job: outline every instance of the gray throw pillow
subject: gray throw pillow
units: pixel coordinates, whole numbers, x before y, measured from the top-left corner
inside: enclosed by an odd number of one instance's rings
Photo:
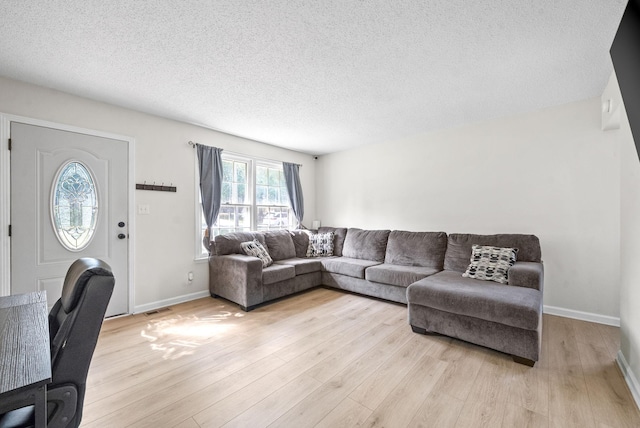
[[[307,257],[326,257],[333,256],[333,245],[334,235],[333,232],[312,234],[309,237],[309,245],[307,251]]]
[[[243,251],[246,255],[258,257],[262,262],[263,268],[267,267],[273,263],[273,261],[268,252],[262,244],[257,240],[252,241],[244,242],[240,244]]]
[[[473,245],[470,263],[466,271],[461,275],[464,277],[499,282],[497,283],[508,284],[508,270],[515,263],[518,250],[517,248],[506,248],[489,246]]]

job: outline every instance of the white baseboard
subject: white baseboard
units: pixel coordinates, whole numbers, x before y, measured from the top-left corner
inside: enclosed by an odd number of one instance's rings
[[[626,382],[630,390],[637,406],[640,410],[640,384],[638,380],[628,364],[621,350],[617,354],[616,360],[622,372]]]
[[[548,314],[592,322],[608,325],[619,327],[620,325],[620,318],[586,312],[579,311],[563,308],[545,305],[544,306],[543,311]]]
[[[159,301],[149,303],[137,306],[134,307],[134,313],[141,313],[165,307],[205,297],[210,296],[209,290],[203,290],[201,291]]]

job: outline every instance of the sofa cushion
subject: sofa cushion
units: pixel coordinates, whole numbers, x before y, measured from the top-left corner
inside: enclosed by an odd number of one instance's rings
[[[342,256],[343,254],[342,252],[347,232],[347,228],[323,227],[318,228],[318,233],[323,233],[334,232],[334,247],[333,256]]]
[[[411,284],[407,290],[407,303],[420,305],[451,313],[463,315],[529,330],[537,330],[542,307],[542,293],[534,289],[507,285],[491,282],[462,277],[459,272],[449,271],[443,271]]]
[[[444,269],[460,272],[465,272],[466,268],[468,267],[472,251],[472,245],[482,245],[518,248],[518,261],[541,262],[541,251],[539,239],[535,235],[513,234],[482,235],[466,234],[449,234],[447,247],[444,264]]]
[[[406,266],[417,266],[430,267],[435,269],[442,270],[447,246],[447,235],[443,232],[417,232],[399,231],[393,230],[389,235],[385,257],[385,263]]]
[[[315,272],[322,270],[322,266],[321,262],[317,259],[297,258],[290,258],[292,259],[281,260],[274,263],[278,264],[282,264],[287,265],[294,266],[296,275],[300,275]]]
[[[274,263],[268,267],[264,268],[262,272],[262,280],[264,285],[271,284],[295,277],[295,267],[290,265],[278,264]]]
[[[263,267],[267,267],[271,265],[273,261],[265,247],[256,239],[256,240],[244,242],[240,244],[242,250],[246,255],[253,256],[259,258],[262,262]]]
[[[245,254],[242,250],[240,244],[244,242],[252,241],[256,238],[261,244],[265,245],[265,239],[263,234],[259,232],[237,232],[221,235],[217,235],[214,239],[216,255],[241,254]]]
[[[354,228],[349,228],[346,236],[342,253],[344,257],[358,259],[370,260],[380,262],[384,261],[389,234],[391,230],[365,230]]]
[[[267,250],[274,261],[296,257],[296,251],[292,237],[289,231],[285,230],[275,230],[264,232],[264,236]]]
[[[375,261],[358,259],[343,257],[333,257],[331,258],[325,258],[319,259],[321,262],[324,270],[331,273],[335,273],[357,278],[364,279],[365,277],[365,271],[368,267],[377,265],[381,263]]]
[[[508,284],[508,272],[510,268],[516,261],[516,257],[518,249],[512,248],[472,245],[472,255],[470,260],[470,264],[462,276],[482,280],[493,281],[504,284]]]
[[[394,265],[385,263],[380,265],[370,267],[365,270],[365,279],[374,282],[404,287],[407,287],[411,284],[430,275],[433,275],[441,270],[429,267],[417,266],[410,266]]]
[[[306,255],[306,257],[328,257],[333,256],[334,244],[334,234],[335,233],[331,232],[324,233],[312,234],[309,237],[309,243]]]
[[[309,244],[309,238],[310,232],[306,230],[297,229],[290,231],[294,245],[296,253],[296,257],[302,258],[306,256]]]

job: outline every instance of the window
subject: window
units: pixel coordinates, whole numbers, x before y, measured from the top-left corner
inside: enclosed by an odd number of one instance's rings
[[[265,161],[237,155],[229,154],[222,152],[223,174],[221,208],[213,232],[214,236],[225,233],[257,230],[261,231],[291,228],[295,226],[295,218],[290,208],[283,170],[281,163]],[[200,223],[200,233],[197,239],[200,253],[199,257],[206,257],[207,252],[202,243],[202,237],[207,226],[199,203]]]
[[[80,251],[88,246],[95,232],[98,212],[98,199],[93,178],[86,166],[77,161],[71,161],[64,165],[55,178],[51,196],[52,219],[57,238],[64,247],[70,251]]]
[[[256,169],[256,195],[257,217],[257,230],[266,230],[287,228],[292,226],[292,214],[289,206],[288,195],[286,187],[282,165],[262,163],[258,163]]]
[[[214,231],[215,235],[236,231],[246,231],[251,230],[251,208],[250,181],[251,161],[237,158],[225,158],[223,155],[223,177],[221,203],[222,204]]]

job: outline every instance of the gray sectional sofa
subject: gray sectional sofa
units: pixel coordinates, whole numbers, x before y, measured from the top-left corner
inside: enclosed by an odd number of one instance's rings
[[[447,234],[443,232],[418,232],[322,227],[317,233],[333,232],[333,257],[307,257],[309,234],[303,230],[235,233],[217,236],[211,246],[209,261],[211,296],[224,298],[240,305],[243,310],[248,311],[266,302],[319,286],[332,287],[409,305],[409,322],[414,332],[443,334],[510,354],[519,362],[532,365],[538,360],[541,341],[542,319],[543,269],[539,239],[532,235],[511,234],[495,235]],[[469,263],[473,244],[517,248],[517,262],[508,270],[508,284],[462,277]],[[239,244],[256,239],[265,246],[274,263],[264,269],[260,258],[244,255]]]

